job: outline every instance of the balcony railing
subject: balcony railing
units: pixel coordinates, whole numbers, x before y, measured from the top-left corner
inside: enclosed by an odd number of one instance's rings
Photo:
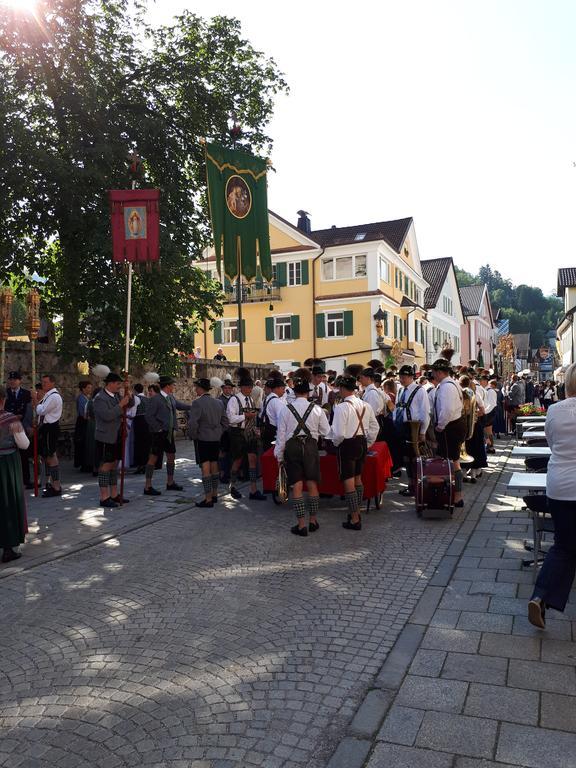
[[[242,283],[240,287],[241,289],[241,303],[247,303],[277,301],[281,300],[280,288],[274,280],[270,283],[260,281],[256,281],[250,284]],[[237,303],[238,299],[237,288],[239,288],[236,283],[225,289],[225,303]]]

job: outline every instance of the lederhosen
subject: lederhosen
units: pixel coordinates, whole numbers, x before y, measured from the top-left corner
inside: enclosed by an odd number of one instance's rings
[[[366,408],[364,405],[360,414],[350,401],[346,401],[353,410],[358,420],[358,424],[354,434],[351,438],[346,438],[338,447],[338,463],[341,481],[361,475],[367,452],[367,440],[363,420]]]
[[[272,393],[265,398],[263,406],[262,415],[260,419],[262,443],[263,443],[263,452],[264,452],[271,448],[273,441],[275,441],[278,428],[271,423],[267,410],[269,404],[272,399],[278,399],[277,395]]]
[[[229,428],[226,428],[222,433],[220,441],[220,449],[222,453],[229,453],[230,449],[230,441]],[[218,399],[223,403],[225,412],[230,398],[222,394]]]
[[[297,421],[297,425],[292,436],[287,440],[284,451],[284,459],[289,486],[304,480],[320,482],[320,464],[317,440],[313,438],[306,423],[313,410],[315,403],[311,402],[302,417],[291,403],[287,404],[288,409]]]
[[[441,457],[456,461],[459,459],[461,446],[465,440],[467,428],[466,418],[463,413],[461,416],[447,424],[443,432],[436,431],[437,447],[437,452]],[[435,415],[435,421],[437,424],[437,409],[438,403],[437,399],[438,393],[437,394],[434,407]],[[450,379],[449,381],[460,390],[460,386]],[[463,397],[459,390],[458,393],[463,403]]]
[[[410,426],[406,423],[412,420],[411,405],[416,395],[421,388],[418,384],[409,396],[405,403],[396,402],[396,407],[405,410],[407,418],[395,420],[394,425],[400,440],[400,448],[407,473],[411,478],[412,466],[415,457],[414,448],[412,443]]]
[[[230,451],[233,460],[237,460],[249,453],[258,454],[258,438],[252,428],[247,431],[247,423],[245,419],[244,427],[233,425],[230,428]],[[249,402],[249,406],[243,406],[239,396],[235,394],[230,397],[235,398],[238,404],[239,414],[244,414],[247,409],[252,410],[256,410],[251,397],[248,397]]]
[[[38,452],[41,457],[47,458],[55,454],[57,450],[57,444],[60,432],[60,424],[59,420],[51,423],[46,423],[41,415],[39,420],[38,437]],[[48,401],[52,395],[60,393],[54,392],[40,402],[44,403]]]

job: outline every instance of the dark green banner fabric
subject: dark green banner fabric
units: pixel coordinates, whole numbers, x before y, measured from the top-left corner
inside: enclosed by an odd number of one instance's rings
[[[217,144],[206,144],[206,160],[209,202],[218,270],[221,275],[222,253],[224,258],[224,274],[232,282],[238,275],[238,264],[242,276],[249,282],[256,278],[258,262],[263,278],[272,281],[272,267],[270,249],[267,198],[267,161],[242,151],[227,149]]]

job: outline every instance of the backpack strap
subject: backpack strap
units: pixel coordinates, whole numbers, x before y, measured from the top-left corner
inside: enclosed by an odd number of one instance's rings
[[[311,433],[306,423],[307,420],[314,407],[315,403],[311,402],[303,415],[301,416],[292,404],[288,403],[286,407],[293,415],[297,422],[297,426],[292,436],[293,437],[297,437],[299,432],[302,431],[306,437],[311,437]]]

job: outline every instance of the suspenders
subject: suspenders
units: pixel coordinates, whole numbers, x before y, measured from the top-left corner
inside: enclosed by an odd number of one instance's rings
[[[363,404],[361,413],[359,415],[358,411],[353,404],[349,401],[343,401],[348,403],[353,409],[358,420],[358,424],[354,433],[353,438],[358,436],[359,432],[362,431],[362,436],[366,437],[365,426],[364,428],[363,419],[366,409],[366,408]]]
[[[300,437],[311,437],[310,431],[306,424],[308,418],[314,407],[315,403],[311,402],[302,417],[290,402],[287,407],[297,421],[297,426],[291,438]],[[304,435],[298,435],[300,431],[304,432]]]

